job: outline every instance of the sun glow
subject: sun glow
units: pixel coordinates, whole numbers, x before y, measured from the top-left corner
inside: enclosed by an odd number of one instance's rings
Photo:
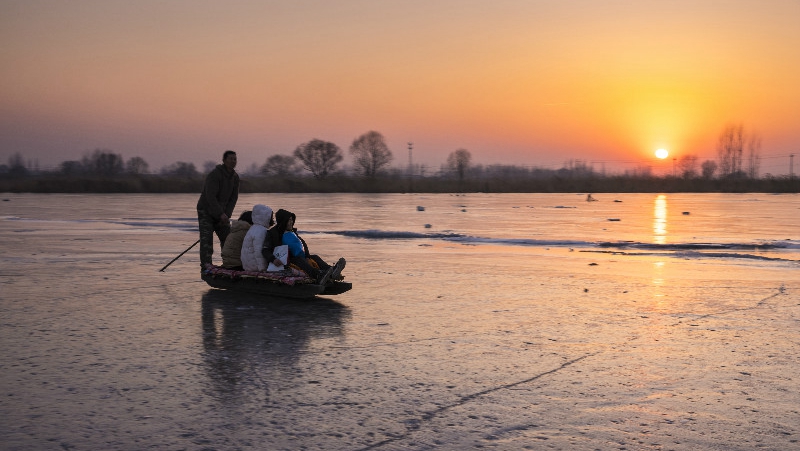
[[[660,159],[664,159],[668,157],[669,156],[669,152],[665,149],[662,148],[655,151],[655,156]]]

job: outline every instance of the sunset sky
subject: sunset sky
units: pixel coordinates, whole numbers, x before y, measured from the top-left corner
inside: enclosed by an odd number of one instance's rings
[[[315,138],[334,142],[346,152],[355,137],[372,129],[384,134],[395,157],[392,167],[408,165],[407,141],[414,142],[413,161],[437,169],[451,151],[465,147],[479,164],[499,163],[558,168],[568,159],[590,161],[597,170],[631,169],[648,164],[663,172],[684,154],[714,160],[717,137],[725,124],[736,123],[762,137],[762,173],[788,174],[790,153],[797,154],[794,171],[800,170],[800,0],[707,1],[367,0],[218,1],[200,0],[74,1],[0,0],[0,164],[17,152],[46,169],[101,147],[130,158],[141,155],[154,170],[177,161],[194,162],[201,171],[205,160],[219,161],[225,148],[238,151],[240,171],[275,154],[290,154],[297,145]],[[671,154],[657,162],[653,152],[663,147]]]

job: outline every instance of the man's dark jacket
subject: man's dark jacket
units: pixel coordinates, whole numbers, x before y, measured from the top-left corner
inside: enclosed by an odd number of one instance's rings
[[[234,171],[229,172],[223,164],[218,164],[215,169],[208,174],[205,180],[203,189],[197,205],[197,210],[204,210],[218,221],[224,212],[231,219],[238,198],[239,186],[239,175]]]

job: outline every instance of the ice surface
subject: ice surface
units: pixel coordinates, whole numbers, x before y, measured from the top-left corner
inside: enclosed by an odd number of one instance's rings
[[[339,296],[311,301],[260,298],[211,289],[199,279],[199,259],[194,249],[161,273],[163,266],[197,239],[192,215],[196,196],[52,196],[7,194],[0,217],[0,343],[0,414],[3,449],[313,449],[324,450],[475,449],[799,449],[800,421],[800,306],[797,250],[792,246],[730,251],[775,260],[701,255],[716,249],[663,249],[605,248],[597,243],[615,241],[648,244],[798,242],[798,196],[740,195],[666,195],[666,214],[658,213],[658,195],[618,194],[587,204],[579,195],[242,195],[236,214],[257,202],[294,211],[312,251],[331,261],[347,257],[345,275],[355,288]],[[439,234],[431,236],[369,237],[368,230]],[[483,238],[465,242],[448,238],[454,235]]]

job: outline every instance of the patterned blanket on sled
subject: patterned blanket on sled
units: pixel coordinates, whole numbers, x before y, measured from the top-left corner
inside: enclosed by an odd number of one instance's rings
[[[227,269],[222,267],[211,265],[207,265],[204,271],[204,275],[216,277],[226,277],[234,279],[240,279],[249,278],[275,282],[292,286],[296,284],[309,283],[314,283],[315,281],[307,276],[305,272],[293,267],[290,267],[282,271],[266,272],[268,271],[250,271]]]

